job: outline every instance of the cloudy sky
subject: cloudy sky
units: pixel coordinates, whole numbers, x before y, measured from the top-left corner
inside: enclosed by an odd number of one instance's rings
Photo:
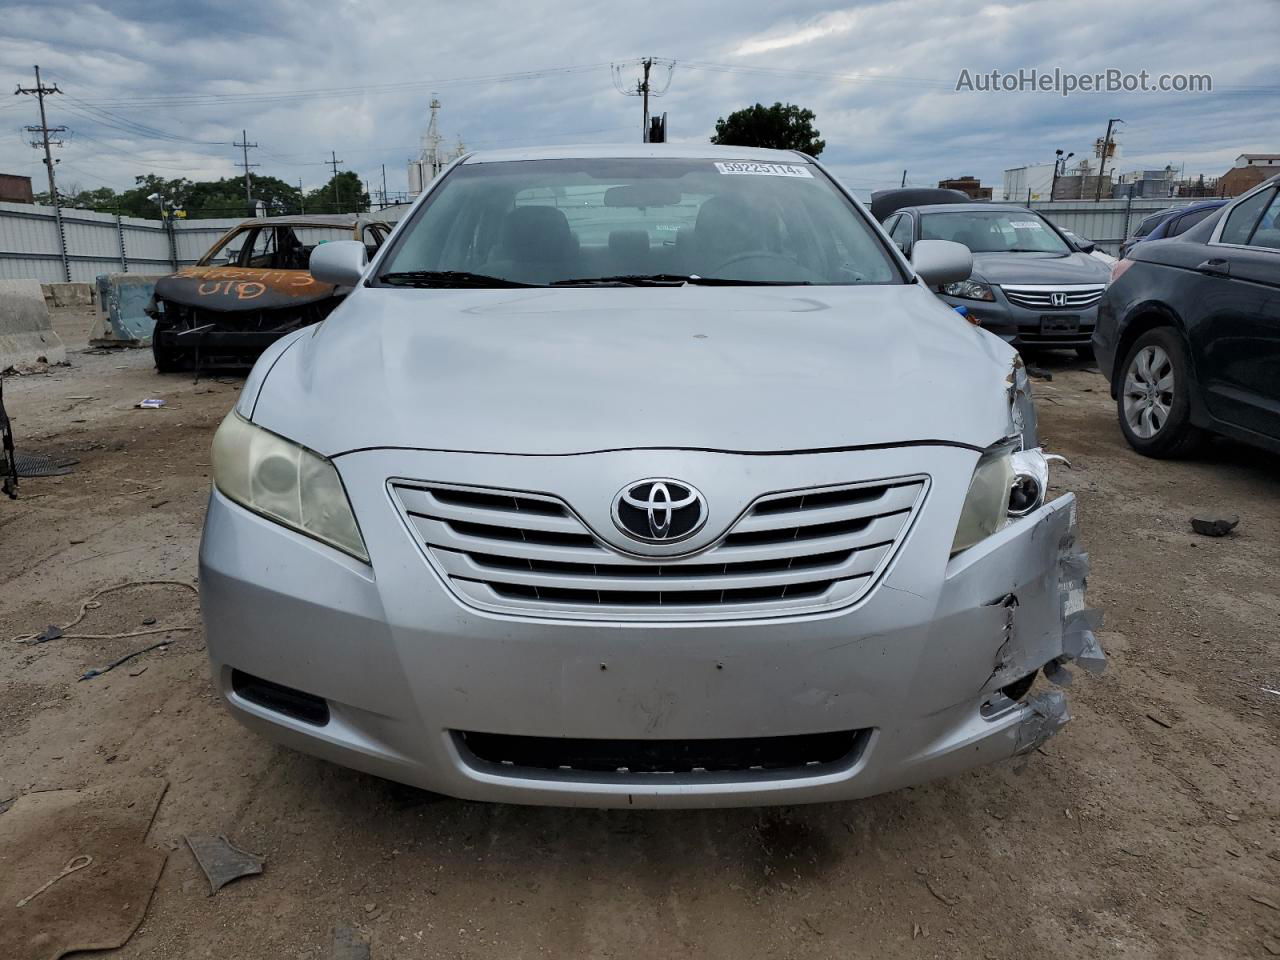
[[[669,113],[671,140],[706,142],[717,117],[754,102],[790,101],[813,108],[827,148],[822,158],[859,194],[898,183],[905,168],[909,184],[930,185],[942,177],[971,174],[998,186],[1005,167],[1051,161],[1056,147],[1085,155],[1110,117],[1120,117],[1120,170],[1174,166],[1218,176],[1240,152],[1280,152],[1280,78],[1275,75],[1280,0],[1140,0],[1042,0],[996,3],[979,0],[796,0],[782,4],[746,0],[640,4],[489,0],[485,3],[259,0],[249,4],[135,0],[96,3],[0,3],[0,81],[31,87],[33,63],[66,94],[49,99],[50,124],[68,127],[58,169],[62,187],[128,187],[140,172],[199,179],[238,174],[239,150],[229,145],[247,129],[258,171],[313,186],[327,178],[330,152],[377,187],[384,162],[390,191],[406,188],[406,160],[417,151],[433,91],[442,100],[441,131],[475,148],[551,143],[632,141],[640,137],[640,104],[616,90],[613,67],[631,84],[641,55],[674,59],[666,94],[653,105]],[[1021,69],[1211,74],[1214,93],[1085,94],[956,92],[959,74]],[[22,127],[39,121],[33,97],[0,97],[0,171],[31,175],[42,190],[45,170]]]

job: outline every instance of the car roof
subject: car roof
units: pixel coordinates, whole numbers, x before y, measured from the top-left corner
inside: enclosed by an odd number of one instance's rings
[[[975,202],[971,203],[951,203],[922,205],[904,208],[896,212],[912,211],[921,213],[964,212],[987,212],[994,211],[999,212],[1028,213],[1035,214],[1036,212],[1024,206],[1013,204],[995,204],[988,202]]]
[[[710,144],[630,143],[626,144],[594,144],[543,146],[476,151],[465,156],[461,163],[468,164],[555,159],[642,159],[657,158],[745,160],[792,163],[810,163],[813,159],[797,151],[778,150],[736,146],[723,146]]]
[[[324,214],[292,215],[244,219],[237,227],[264,226],[325,226],[345,228],[354,226],[359,223],[387,223],[377,218],[363,214],[348,213],[344,214]]]

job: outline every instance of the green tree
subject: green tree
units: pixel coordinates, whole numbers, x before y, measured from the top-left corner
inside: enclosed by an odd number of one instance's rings
[[[343,171],[318,188],[307,193],[304,201],[307,213],[339,213],[362,212],[369,210],[370,199],[358,175],[351,171]]]
[[[819,138],[820,132],[812,127],[816,116],[813,111],[791,104],[776,102],[772,107],[766,107],[759,103],[732,113],[727,118],[719,118],[716,123],[716,134],[710,138],[713,144],[796,150],[815,157],[825,148],[825,141]]]

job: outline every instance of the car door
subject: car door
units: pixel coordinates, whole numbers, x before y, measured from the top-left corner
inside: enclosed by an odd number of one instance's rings
[[[1215,417],[1243,429],[1280,439],[1280,186],[1273,186],[1244,198],[1227,211],[1203,250],[1209,254],[1196,268],[1199,274],[1187,315],[1189,337],[1201,353],[1200,374],[1208,408]]]

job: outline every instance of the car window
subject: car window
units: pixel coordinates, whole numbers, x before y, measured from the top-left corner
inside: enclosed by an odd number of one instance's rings
[[[535,284],[614,276],[686,275],[749,282],[844,284],[905,282],[870,226],[823,172],[809,164],[664,158],[634,159],[588,158],[463,164],[449,172],[401,232],[382,273],[455,271]]]
[[[1038,252],[1067,254],[1071,252],[1063,240],[1045,221],[1032,211],[1003,211],[993,210],[922,213],[920,239],[942,239],[962,243],[975,253],[998,252]]]
[[[1216,208],[1205,208],[1181,216],[1168,232],[1168,236],[1178,236],[1205,219],[1213,213]]]
[[[1219,242],[1223,243],[1245,245],[1249,243],[1256,227],[1276,195],[1276,191],[1265,190],[1236,205],[1228,215],[1220,235]]]
[[[1133,234],[1133,238],[1141,238],[1146,236],[1154,230],[1169,214],[1169,210],[1163,210],[1142,219]]]
[[[913,217],[909,215],[902,215],[899,219],[891,233],[891,238],[904,253],[908,253],[911,246],[914,221]]]
[[[1267,209],[1263,214],[1249,242],[1251,246],[1273,249],[1280,249],[1280,192],[1275,192]]]

